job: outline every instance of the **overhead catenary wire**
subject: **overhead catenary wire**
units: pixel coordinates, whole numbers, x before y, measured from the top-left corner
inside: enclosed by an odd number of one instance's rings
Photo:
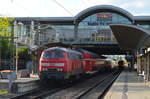
[[[14,0],[10,0],[11,2],[12,4]]]
[[[84,0],[82,0],[82,3],[85,7],[86,9],[87,6]]]
[[[71,12],[60,3],[56,0],[51,0],[53,1],[59,6],[62,8],[68,13],[72,16],[74,16]],[[15,2],[13,1],[15,0],[10,0],[11,3],[14,3],[18,6],[26,11],[31,14],[33,14],[33,12],[32,12],[28,9],[21,5]]]
[[[56,4],[62,8],[68,13],[72,16],[74,16],[72,13],[61,4],[56,0],[53,0]]]
[[[19,3],[15,2],[12,3],[14,3],[20,8],[22,9],[31,15],[33,15],[33,12]],[[35,12],[34,14],[36,14]],[[29,17],[29,16],[28,15],[28,17]]]
[[[28,9],[28,8],[17,2],[14,1],[16,0],[10,0],[10,1],[13,5],[17,6],[22,9],[29,14],[31,14],[27,16],[30,17],[30,15],[33,16],[31,15],[36,15],[38,14],[34,12]]]

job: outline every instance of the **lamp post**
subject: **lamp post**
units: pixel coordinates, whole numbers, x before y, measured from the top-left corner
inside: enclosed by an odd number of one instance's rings
[[[16,37],[13,37],[17,39],[15,40],[16,44],[15,42],[16,47],[16,51],[15,54],[16,52],[15,59],[15,65],[16,69],[15,67],[16,77],[18,74],[18,57],[19,59],[18,52],[18,37],[21,36],[21,28],[23,24],[24,23],[19,22],[17,23],[16,21],[15,25],[14,29],[15,27],[15,33]],[[19,28],[19,32],[18,30]]]
[[[16,61],[15,60],[16,66],[16,76],[18,73],[18,57],[19,59],[18,54],[18,43],[16,39],[16,57],[15,55]]]
[[[1,66],[1,48],[2,42],[1,44],[2,38],[0,38],[0,68]]]

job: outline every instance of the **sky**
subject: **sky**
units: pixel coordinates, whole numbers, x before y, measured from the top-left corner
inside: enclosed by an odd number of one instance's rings
[[[137,16],[142,15],[146,15],[150,16],[150,0],[0,0],[0,15],[2,16],[21,17],[72,17],[76,15],[83,10],[90,7],[98,5],[111,5],[116,6],[122,8],[127,11],[131,13],[132,15]]]

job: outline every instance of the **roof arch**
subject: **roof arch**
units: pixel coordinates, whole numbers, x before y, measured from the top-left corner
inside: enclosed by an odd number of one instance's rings
[[[98,6],[94,6],[86,9],[77,14],[75,17],[76,22],[78,23],[84,19],[85,18],[93,14],[100,12],[107,12],[105,11],[109,12],[112,12],[117,13],[127,18],[132,22],[134,22],[133,15],[127,11],[121,8],[115,6],[109,5],[96,5]]]

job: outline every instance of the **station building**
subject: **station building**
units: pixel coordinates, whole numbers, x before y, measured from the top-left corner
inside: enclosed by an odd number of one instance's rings
[[[15,18],[15,30],[17,30],[14,35],[21,37],[20,40],[30,45],[40,45],[49,42],[58,41],[65,42],[69,42],[72,44],[99,44],[104,45],[102,44],[109,45],[118,45],[116,41],[116,38],[113,33],[112,30],[109,25],[112,24],[119,24],[134,25],[145,29],[148,30],[150,29],[150,17],[148,16],[134,16],[130,13],[123,9],[114,6],[108,5],[98,5],[100,6],[96,6],[88,8],[80,12],[80,13],[73,17],[23,17]],[[104,53],[106,52],[101,51]]]
[[[133,15],[129,12],[121,8],[115,6],[107,5],[97,5],[99,6],[94,6],[86,9],[77,14],[76,16],[72,17],[16,17],[14,21],[14,30],[15,36],[19,37],[18,41],[23,42],[27,45],[32,46],[41,46],[47,43],[52,42],[62,42],[65,44],[69,44],[81,47],[95,52],[101,54],[126,54],[124,55],[131,54],[137,56],[137,68],[139,73],[142,73],[143,70],[146,75],[147,75],[147,79],[149,79],[150,67],[150,32],[150,16],[135,16]]]

